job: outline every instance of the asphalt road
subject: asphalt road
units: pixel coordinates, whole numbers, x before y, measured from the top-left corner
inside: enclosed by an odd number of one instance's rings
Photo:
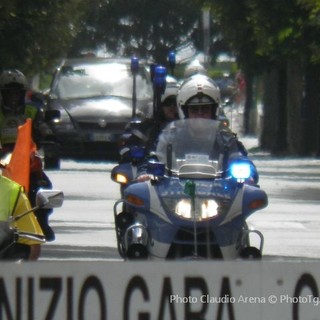
[[[271,158],[268,154],[253,152],[249,154],[254,161],[260,175],[260,187],[267,192],[269,199],[268,207],[253,214],[248,220],[252,227],[261,231],[264,236],[264,244],[263,257],[267,260],[310,260],[319,259],[320,253],[320,239],[319,235],[320,225],[320,159]],[[116,200],[120,197],[118,185],[110,180],[110,171],[116,163],[106,162],[98,163],[67,161],[62,161],[61,170],[47,172],[55,188],[63,190],[65,194],[65,201],[63,207],[55,210],[50,219],[52,225],[56,233],[56,238],[54,242],[43,245],[42,260],[121,260],[117,252],[113,218],[113,206]],[[233,107],[225,110],[233,131],[238,133],[247,150],[253,150],[258,144],[258,140],[254,137],[243,137],[241,127],[242,123],[243,111],[242,107]]]
[[[320,160],[312,159],[273,159],[265,154],[251,154],[260,174],[260,186],[267,192],[269,199],[269,204],[267,208],[253,214],[249,219],[249,223],[264,234],[264,259],[270,260],[307,259],[318,259],[320,250],[320,239],[319,235],[320,219],[319,205],[320,201]],[[56,233],[56,241],[43,245],[41,260],[121,260],[117,252],[113,218],[113,204],[120,197],[118,185],[110,180],[110,172],[115,163],[96,163],[68,161],[63,161],[61,170],[47,172],[55,188],[63,190],[65,195],[65,200],[62,208],[56,209],[50,218],[51,224]],[[248,137],[242,139],[247,147],[253,146],[256,140]]]

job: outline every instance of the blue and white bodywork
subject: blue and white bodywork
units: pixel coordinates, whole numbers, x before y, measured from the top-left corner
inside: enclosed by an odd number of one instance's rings
[[[251,161],[245,158],[231,154],[232,148],[226,153],[226,147],[222,152],[215,140],[224,139],[224,145],[231,144],[219,131],[219,122],[213,120],[195,119],[191,120],[181,120],[170,124],[164,131],[159,140],[156,153],[160,162],[150,164],[150,170],[151,179],[146,182],[140,182],[129,185],[124,189],[123,198],[117,202],[114,208],[117,232],[118,247],[120,255],[126,259],[146,258],[151,259],[203,258],[214,259],[260,258],[263,245],[263,236],[258,230],[249,230],[246,220],[252,213],[267,206],[268,201],[266,193],[260,189],[252,179],[254,167]],[[260,238],[260,248],[250,247],[250,232],[255,232]],[[118,209],[120,202],[125,208],[125,217],[123,223],[119,223],[118,214]]]

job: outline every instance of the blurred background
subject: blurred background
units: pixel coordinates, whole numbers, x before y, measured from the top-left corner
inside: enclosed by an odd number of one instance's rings
[[[271,0],[230,1],[216,0],[163,0],[159,1],[127,0],[70,0],[66,1],[48,0],[2,0],[0,4],[0,69],[17,68],[28,76],[32,90],[45,91],[50,85],[53,71],[63,58],[87,56],[116,57],[137,56],[166,66],[177,79],[182,79],[189,64],[201,64],[209,75],[219,83],[226,110],[239,113],[244,135],[255,135],[258,139],[258,147],[275,155],[288,156],[319,156],[320,152],[320,47],[319,43],[320,29],[320,2],[315,0],[289,0],[285,1]],[[175,52],[176,64],[174,70],[170,70],[168,52]]]

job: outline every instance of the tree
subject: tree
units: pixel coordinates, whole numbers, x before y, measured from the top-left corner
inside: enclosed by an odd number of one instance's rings
[[[0,69],[7,68],[17,68],[29,75],[44,69],[59,57],[64,56],[77,32],[79,22],[85,11],[87,5],[86,1],[80,0],[69,0],[65,1],[51,0],[23,1],[25,0],[2,0],[0,7]]]
[[[224,42],[228,43],[229,49],[237,58],[237,63],[246,77],[247,87],[247,97],[245,105],[244,130],[246,134],[251,133],[252,129],[250,126],[250,116],[252,113],[254,94],[253,88],[254,86],[254,77],[262,72],[262,66],[265,62],[265,57],[256,54],[257,42],[256,38],[254,36],[254,25],[248,22],[250,16],[250,12],[247,1],[238,1],[232,0],[228,1],[218,0],[213,0],[211,1],[203,1],[206,5],[210,5],[214,20],[214,29],[218,29],[222,36]]]
[[[84,43],[88,48],[95,48],[100,45],[105,46],[107,52],[116,55],[130,56],[135,55],[144,58],[150,58],[160,63],[165,63],[169,50],[173,50],[185,42],[190,42],[199,43],[199,20],[201,16],[201,6],[190,0],[164,0],[160,1],[150,0],[116,0],[102,1],[96,0],[93,4],[85,27],[79,35],[75,46],[71,54],[74,55],[82,48]]]
[[[238,63],[249,78],[260,76],[264,79],[264,95],[265,119],[261,141],[263,147],[270,150],[274,153],[306,154],[315,152],[314,146],[309,145],[306,139],[310,138],[306,132],[312,130],[315,137],[320,136],[315,132],[319,125],[319,97],[315,96],[315,87],[319,86],[319,76],[312,75],[310,66],[318,70],[319,62],[319,47],[318,43],[319,33],[319,1],[307,0],[258,0],[233,1],[212,0],[205,2],[210,4],[222,31],[223,36],[230,44],[238,59]]]

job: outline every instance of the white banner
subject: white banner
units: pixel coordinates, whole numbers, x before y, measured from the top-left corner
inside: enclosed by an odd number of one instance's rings
[[[220,320],[224,319],[235,320],[259,319],[268,320],[295,320],[320,319],[320,302],[319,295],[320,277],[319,264],[310,262],[243,262],[186,261],[182,262],[44,262],[17,264],[9,263],[0,263],[0,319],[12,320],[57,319],[79,320],[83,319],[94,320],[169,320]]]

